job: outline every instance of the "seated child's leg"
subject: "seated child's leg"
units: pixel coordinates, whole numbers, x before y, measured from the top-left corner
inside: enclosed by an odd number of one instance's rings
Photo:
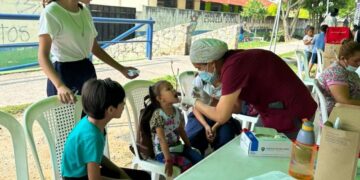
[[[191,161],[183,156],[179,154],[173,153],[171,153],[171,156],[173,161],[173,165],[174,165],[180,168],[181,172],[183,172],[191,167],[192,165]],[[161,153],[155,156],[155,158],[156,160],[160,162],[165,163],[165,159],[163,153]]]
[[[109,159],[105,156],[104,155],[101,163],[101,167],[100,170],[101,176],[115,179],[127,179],[129,178],[127,174],[119,167],[116,165]]]
[[[311,62],[313,64],[317,64],[317,53],[312,53]]]
[[[201,153],[203,154],[208,146],[208,142],[206,138],[205,130],[203,127],[192,113],[190,113],[188,117],[188,122],[186,125],[185,130],[188,137],[192,146],[200,150]]]
[[[145,171],[138,170],[132,169],[122,168],[115,166],[111,166],[103,164],[101,166],[101,176],[104,177],[102,178],[107,180],[124,179],[139,179],[150,180],[151,178],[150,174]]]
[[[138,180],[136,179],[143,180],[150,180],[151,178],[150,174],[148,172],[140,170],[130,169],[126,168],[122,168],[122,169],[131,179]]]
[[[198,152],[190,147],[185,146],[182,154],[184,156],[191,161],[192,164],[195,164],[203,159],[203,156]]]
[[[230,121],[224,124],[218,128],[217,132],[216,137],[213,143],[212,142],[213,147],[215,150],[219,148],[225,144],[230,141],[234,138],[236,134],[235,130],[232,126],[231,119]]]

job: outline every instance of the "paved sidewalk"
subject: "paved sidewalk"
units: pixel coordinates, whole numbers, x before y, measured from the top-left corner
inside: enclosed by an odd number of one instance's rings
[[[46,77],[42,71],[33,71],[35,72],[13,73],[15,74],[0,75],[0,107],[11,105],[16,105],[35,102],[46,97]],[[165,56],[163,57],[154,57],[152,61],[145,60],[133,61],[122,63],[126,66],[134,66],[140,70],[140,76],[136,79],[146,79],[144,80],[152,79],[166,75],[172,75],[171,64],[172,60],[175,74],[178,68],[180,72],[190,70],[195,70],[190,61],[188,56]],[[109,77],[117,81],[122,84],[124,84],[130,81],[122,76],[119,72],[107,65],[96,65],[95,67],[99,78],[103,79]],[[276,54],[281,54],[293,51],[299,48],[302,48],[301,41],[296,40],[288,43],[281,43],[277,44]],[[267,47],[263,47],[260,49],[270,49]]]

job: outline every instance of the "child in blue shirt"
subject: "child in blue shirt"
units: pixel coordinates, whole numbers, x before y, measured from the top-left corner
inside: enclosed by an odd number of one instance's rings
[[[314,64],[317,64],[317,49],[320,49],[324,51],[325,45],[325,34],[328,27],[326,24],[322,24],[320,28],[321,32],[318,34],[317,34],[314,36],[312,44],[313,44],[312,54],[311,61],[309,63],[309,75]]]
[[[125,102],[124,103],[125,94],[124,90],[120,84],[108,78],[104,80],[89,79],[84,85],[82,89],[82,103],[84,111],[87,115],[80,120],[69,134],[66,141],[63,154],[61,168],[62,176],[65,180],[70,179],[101,179],[104,177],[109,177],[115,179],[150,179],[150,175],[143,171],[134,170],[118,167],[103,155],[105,144],[105,126],[114,118],[120,118],[124,108]]]

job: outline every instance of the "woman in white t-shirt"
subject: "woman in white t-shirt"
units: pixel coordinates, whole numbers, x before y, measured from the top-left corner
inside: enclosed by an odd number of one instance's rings
[[[138,76],[138,73],[132,76],[128,75],[128,70],[137,70],[136,68],[123,66],[118,63],[101,48],[95,39],[97,34],[89,9],[79,3],[89,4],[91,0],[42,0],[45,8],[41,14],[40,19],[39,42],[39,49],[38,54],[40,66],[48,78],[47,87],[47,96],[57,95],[62,103],[71,103],[75,102],[74,93],[77,92],[81,93],[82,85],[89,79],[96,78],[96,74],[93,63],[88,58],[91,53],[123,74],[127,78],[132,79]]]

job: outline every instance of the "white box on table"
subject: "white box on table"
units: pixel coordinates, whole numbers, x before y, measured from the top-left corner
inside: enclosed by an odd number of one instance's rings
[[[287,138],[284,134],[281,133],[277,133],[277,135],[272,137],[266,137],[264,138],[256,137],[254,133],[250,131],[246,131],[246,132],[241,133],[240,142],[241,149],[245,151],[249,156],[271,156],[286,157],[290,157],[292,144],[291,140]]]

